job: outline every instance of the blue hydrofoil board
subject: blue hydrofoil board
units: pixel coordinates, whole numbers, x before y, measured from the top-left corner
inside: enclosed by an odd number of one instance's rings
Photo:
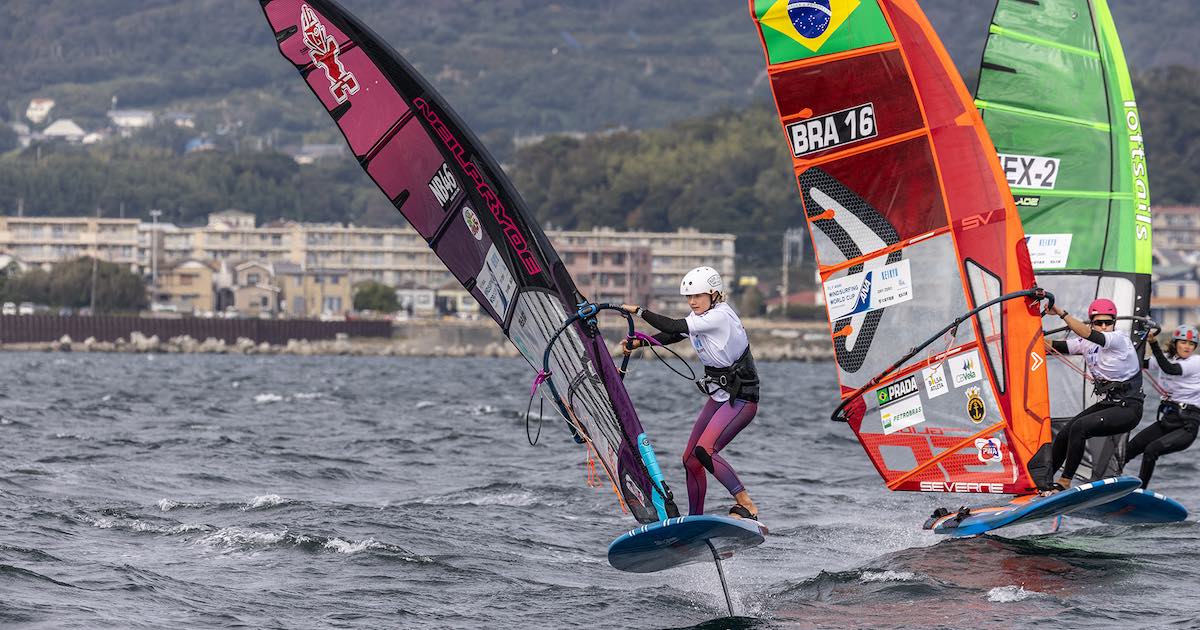
[[[1120,476],[1087,483],[1044,497],[1033,495],[1019,496],[1004,504],[971,508],[932,517],[925,522],[924,529],[932,529],[935,533],[959,536],[977,535],[1006,526],[1059,516],[1068,513],[1095,507],[1118,499],[1131,493],[1142,484],[1138,478],[1130,476]]]
[[[696,515],[667,519],[632,530],[613,541],[609,546],[608,557],[610,564],[618,570],[640,573],[648,573],[693,563],[731,557],[734,552],[757,546],[764,541],[765,528],[755,520],[742,519],[713,515]]]
[[[1173,499],[1159,493],[1139,488],[1126,495],[1115,500],[1092,507],[1071,512],[1070,517],[1081,517],[1106,523],[1124,525],[1180,522],[1187,518],[1188,512],[1185,507]]]

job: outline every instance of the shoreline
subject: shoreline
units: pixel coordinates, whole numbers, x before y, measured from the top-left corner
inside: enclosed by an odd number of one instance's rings
[[[521,355],[490,320],[472,321],[446,321],[406,322],[396,327],[392,338],[354,338],[343,336],[333,340],[290,340],[285,344],[260,343],[244,337],[231,344],[216,338],[199,340],[186,335],[164,339],[134,331],[128,340],[120,339],[114,342],[98,341],[93,338],[74,340],[65,335],[56,341],[0,344],[0,352],[46,352],[281,355],[308,356],[476,357],[495,358],[515,358]],[[822,322],[783,322],[747,320],[756,361],[823,361],[834,358],[828,337],[828,325]],[[619,355],[615,344],[627,332],[623,329],[603,327],[602,331],[615,357]],[[689,361],[697,357],[690,345],[680,343],[671,348]],[[637,352],[634,359],[655,359],[650,352]]]

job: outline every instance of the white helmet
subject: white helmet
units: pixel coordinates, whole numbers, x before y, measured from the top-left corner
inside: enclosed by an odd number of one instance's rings
[[[683,277],[680,287],[680,294],[684,296],[703,294],[709,294],[715,292],[724,292],[723,281],[718,271],[711,267],[703,266],[691,270]]]

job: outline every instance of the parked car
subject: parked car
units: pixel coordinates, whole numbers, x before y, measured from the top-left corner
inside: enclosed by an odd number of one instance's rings
[[[8,316],[9,315],[17,316],[17,305],[13,302],[5,302],[0,310],[0,314]]]
[[[33,302],[21,302],[18,307],[18,314],[23,316],[28,315],[33,315],[35,312],[35,308]]]

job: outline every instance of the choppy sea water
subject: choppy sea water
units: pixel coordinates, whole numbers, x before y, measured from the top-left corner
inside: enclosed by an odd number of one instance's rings
[[[946,540],[920,530],[921,521],[938,505],[970,504],[975,496],[887,493],[846,426],[827,421],[833,382],[829,364],[761,363],[765,397],[757,419],[724,451],[757,501],[772,532],[764,545],[724,563],[741,617],[729,621],[714,568],[702,564],[644,576],[614,571],[604,559],[607,544],[636,523],[617,508],[610,489],[586,486],[585,454],[558,422],[547,422],[537,447],[527,445],[523,418],[531,373],[521,360],[413,359],[284,356],[0,354],[0,626],[51,628],[965,628],[1057,628],[1200,627],[1200,530],[1195,521],[1163,526],[1116,527],[1069,521],[1057,535],[1041,524],[966,540]],[[702,399],[692,386],[652,362],[639,362],[628,383],[674,488],[685,494],[679,455]],[[1154,487],[1200,511],[1193,451],[1164,457]],[[710,483],[708,509],[724,511],[732,503],[718,483]]]

